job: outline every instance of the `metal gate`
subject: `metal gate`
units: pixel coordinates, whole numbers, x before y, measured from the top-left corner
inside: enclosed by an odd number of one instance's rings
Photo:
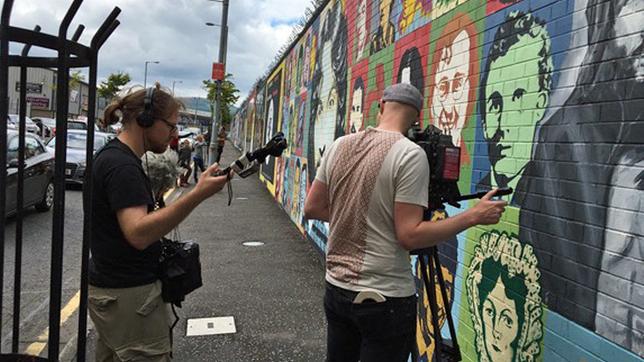
[[[119,24],[117,19],[120,9],[116,7],[104,21],[93,37],[89,47],[78,42],[85,27],[80,24],[71,38],[67,38],[69,27],[83,0],[74,0],[60,25],[57,36],[41,33],[38,25],[32,30],[10,26],[13,0],[5,0],[2,9],[0,27],[0,164],[7,164],[7,151],[8,81],[9,67],[20,67],[20,90],[18,167],[17,202],[13,304],[12,351],[2,351],[0,345],[0,360],[58,361],[59,357],[64,230],[65,192],[65,178],[69,83],[69,69],[74,68],[89,68],[88,121],[87,150],[93,150],[96,106],[97,63],[98,51]],[[18,350],[20,334],[20,312],[23,215],[24,202],[23,195],[25,177],[24,168],[25,154],[27,67],[56,69],[57,73],[56,94],[56,129],[57,139],[55,151],[54,187],[51,260],[48,353],[48,358],[20,355]],[[83,192],[84,212],[79,317],[77,353],[79,361],[85,361],[87,314],[89,239],[92,226],[91,209],[92,177],[86,177]],[[7,172],[5,167],[0,173],[0,309],[2,311],[4,271]],[[32,45],[57,52],[58,57],[44,57],[28,56]],[[24,47],[20,55],[9,55],[9,42],[22,43]],[[86,174],[91,175],[93,152],[86,152]],[[2,314],[0,314],[0,327],[2,324]]]

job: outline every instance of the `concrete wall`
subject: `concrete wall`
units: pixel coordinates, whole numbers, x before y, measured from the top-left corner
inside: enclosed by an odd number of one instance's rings
[[[644,24],[644,0],[375,0],[331,0],[271,73],[251,93],[233,123],[233,143],[245,150],[256,148],[278,131],[286,133],[290,146],[281,159],[268,161],[262,168],[261,179],[299,229],[321,249],[325,248],[328,224],[302,219],[303,202],[324,149],[337,137],[376,124],[377,103],[385,87],[395,82],[411,82],[425,95],[422,123],[437,125],[462,148],[460,189],[463,194],[498,186],[512,186],[516,191],[500,225],[472,229],[441,245],[442,260],[464,361],[637,361],[644,355]],[[422,361],[432,360],[434,334],[425,293],[419,281],[419,292],[425,296],[419,303],[417,347]],[[457,214],[472,204],[464,203],[462,209],[449,207],[435,217]],[[416,275],[420,267],[415,257],[410,260]]]

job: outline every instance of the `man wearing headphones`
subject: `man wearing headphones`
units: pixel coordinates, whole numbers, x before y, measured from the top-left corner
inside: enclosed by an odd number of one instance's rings
[[[92,206],[93,228],[91,238],[91,255],[89,267],[89,312],[98,333],[95,361],[170,361],[172,348],[171,343],[170,321],[167,308],[161,297],[161,283],[158,278],[159,258],[161,252],[160,239],[174,229],[200,203],[221,190],[228,180],[228,176],[212,177],[219,169],[217,164],[208,168],[194,188],[174,203],[155,211],[152,191],[141,162],[142,155],[147,151],[161,153],[166,150],[172,138],[177,136],[178,111],[183,105],[157,84],[156,87],[134,91],[110,105],[105,111],[104,126],[122,121],[123,131],[96,155],[92,176],[94,183]]]

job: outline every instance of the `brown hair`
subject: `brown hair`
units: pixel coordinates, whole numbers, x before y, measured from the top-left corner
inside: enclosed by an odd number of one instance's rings
[[[125,96],[115,98],[109,106],[105,110],[104,118],[102,122],[103,128],[121,121],[124,126],[132,121],[136,121],[136,119],[144,110],[144,102],[146,89],[142,89],[134,90],[132,87]],[[158,82],[155,85],[155,91],[152,98],[152,115],[154,119],[166,119],[179,110],[184,108],[184,104],[178,99],[172,96],[170,92],[162,88]]]

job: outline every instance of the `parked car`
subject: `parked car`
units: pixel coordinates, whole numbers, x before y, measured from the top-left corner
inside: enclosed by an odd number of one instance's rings
[[[78,130],[87,130],[87,121],[82,119],[68,119],[68,130],[73,130],[71,129]],[[95,124],[94,128],[96,132],[100,132],[101,131],[98,126],[99,125]]]
[[[86,155],[87,133],[85,130],[73,130],[69,129],[67,135],[67,145],[65,174],[66,176],[66,182],[74,184],[82,184],[84,180],[86,165]],[[95,132],[93,153],[95,153],[103,147],[108,142],[116,136],[110,133]],[[53,137],[46,145],[52,153],[55,148],[57,137]]]
[[[33,118],[34,123],[39,127],[39,134],[43,140],[47,140],[55,135],[56,125],[56,120],[53,118],[41,117]]]
[[[17,131],[19,124],[19,116],[15,114],[10,114],[9,113],[7,122],[8,120],[7,126],[8,124],[8,129],[16,129]],[[28,117],[25,117],[25,121],[26,131],[32,133],[37,134],[39,130],[38,126]],[[11,123],[13,127],[9,127],[10,122]]]
[[[54,167],[54,153],[49,151],[37,137],[28,133],[25,137],[24,206],[25,208],[33,206],[39,211],[43,212],[48,210],[53,206],[54,190],[54,183],[53,179]],[[6,206],[6,216],[14,215],[17,211],[18,177],[18,159],[19,141],[18,132],[13,130],[7,130],[7,159]]]

